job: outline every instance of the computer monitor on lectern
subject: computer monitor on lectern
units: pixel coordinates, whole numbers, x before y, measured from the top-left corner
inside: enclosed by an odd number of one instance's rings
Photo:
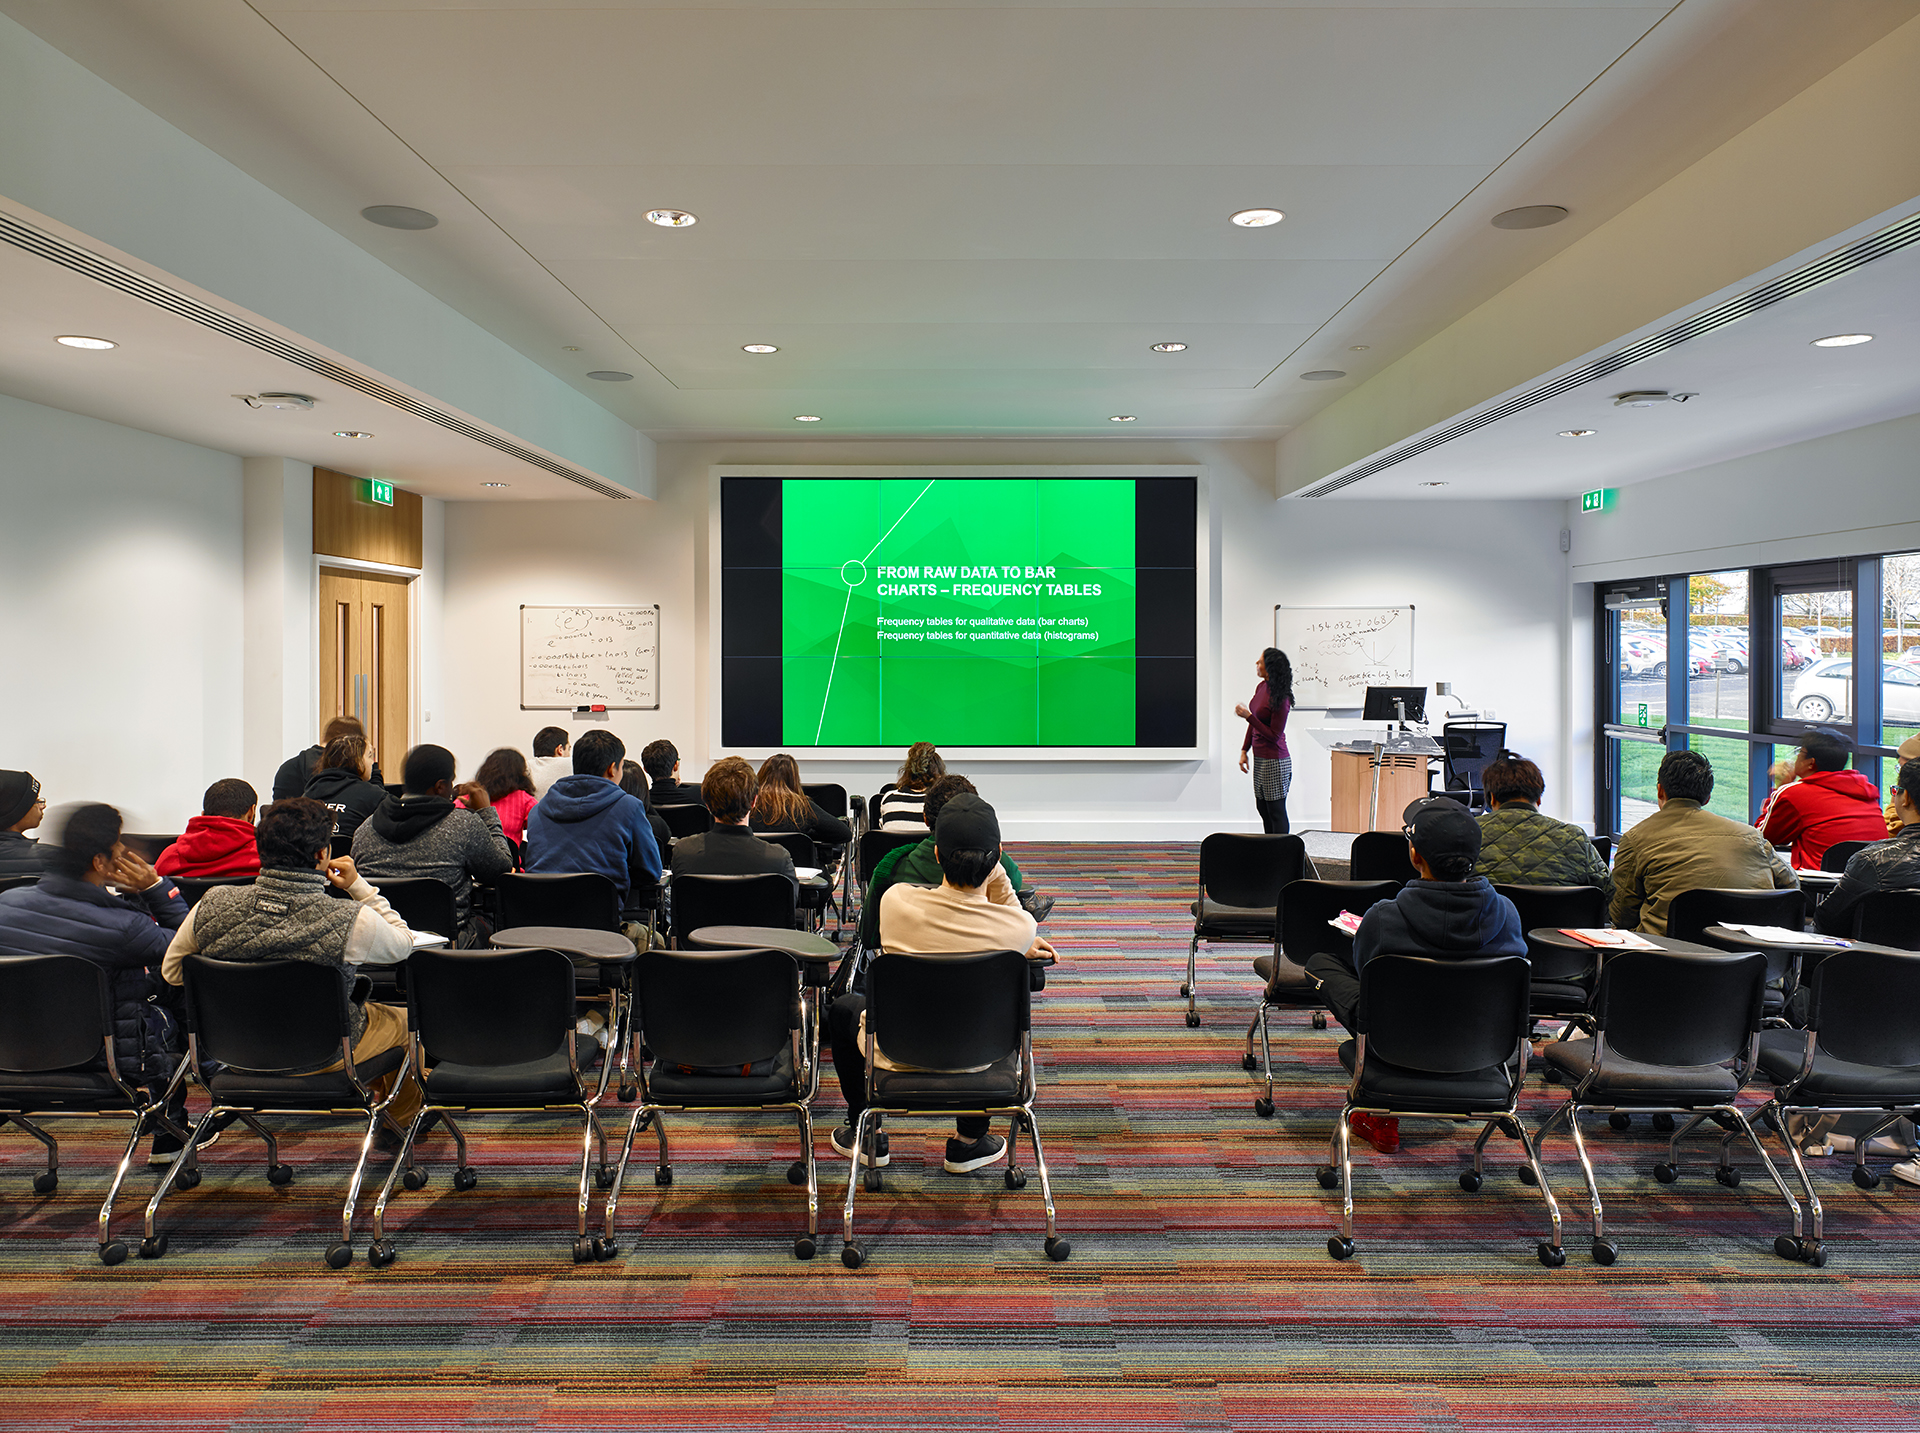
[[[1427,690],[1425,686],[1368,686],[1365,692],[1364,706],[1362,719],[1366,721],[1395,721],[1403,719],[1395,705],[1397,700],[1404,704],[1404,720],[1423,724],[1425,717],[1424,707]]]

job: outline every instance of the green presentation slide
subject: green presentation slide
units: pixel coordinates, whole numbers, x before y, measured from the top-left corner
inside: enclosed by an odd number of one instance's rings
[[[936,730],[943,744],[972,746],[1131,745],[1135,739],[1135,484],[1128,479],[790,479],[782,485],[782,736],[786,745],[902,747]]]

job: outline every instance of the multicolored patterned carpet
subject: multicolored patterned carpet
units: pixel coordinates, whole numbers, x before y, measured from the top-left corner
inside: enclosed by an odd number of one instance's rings
[[[1239,1050],[1256,991],[1243,947],[1202,953],[1200,1030],[1185,1027],[1178,996],[1197,848],[1034,844],[1013,850],[1032,883],[1060,896],[1048,927],[1063,957],[1036,1009],[1043,1123],[1070,1261],[1044,1258],[1038,1184],[1008,1192],[996,1170],[958,1179],[940,1172],[941,1127],[896,1124],[886,1193],[860,1196],[866,1268],[841,1267],[836,1210],[824,1211],[821,1257],[795,1261],[804,1200],[784,1179],[795,1136],[781,1121],[675,1121],[676,1183],[657,1190],[637,1160],[623,1203],[622,1256],[612,1264],[570,1263],[572,1131],[522,1118],[471,1122],[480,1187],[456,1193],[438,1142],[427,1189],[395,1199],[399,1262],[327,1270],[349,1140],[317,1128],[282,1145],[299,1176],[284,1189],[266,1183],[259,1143],[234,1131],[207,1157],[203,1186],[169,1200],[167,1257],[103,1268],[90,1229],[113,1135],[66,1123],[60,1191],[31,1195],[39,1148],[10,1128],[0,1139],[0,1427],[27,1429],[751,1429],[1606,1430],[1919,1429],[1920,1188],[1854,1189],[1841,1160],[1822,1163],[1832,1262],[1817,1271],[1772,1254],[1786,1212],[1755,1168],[1737,1190],[1715,1184],[1705,1143],[1671,1188],[1653,1181],[1654,1136],[1594,1130],[1622,1260],[1606,1269],[1588,1261],[1577,1172],[1564,1138],[1549,1148],[1551,1172],[1569,1218],[1567,1266],[1544,1270],[1533,1251],[1547,1224],[1537,1193],[1513,1178],[1514,1146],[1495,1139],[1495,1172],[1476,1196],[1455,1183],[1472,1134],[1408,1120],[1399,1156],[1358,1155],[1356,1258],[1335,1264],[1324,1249],[1339,1209],[1313,1178],[1340,1093],[1333,1033],[1282,1017],[1277,1117],[1259,1120]],[[836,1207],[845,1173],[825,1140],[841,1106],[829,1078],[816,1139]],[[1534,1078],[1526,1107],[1536,1119],[1551,1098]]]

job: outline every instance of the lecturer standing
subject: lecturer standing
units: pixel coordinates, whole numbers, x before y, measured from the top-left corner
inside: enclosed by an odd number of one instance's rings
[[[1248,772],[1250,751],[1256,806],[1262,817],[1264,831],[1270,834],[1290,832],[1285,802],[1291,783],[1291,761],[1284,730],[1293,701],[1291,662],[1284,652],[1276,648],[1267,648],[1256,662],[1256,671],[1261,679],[1249,703],[1236,706],[1236,715],[1248,723],[1239,762],[1241,772]]]

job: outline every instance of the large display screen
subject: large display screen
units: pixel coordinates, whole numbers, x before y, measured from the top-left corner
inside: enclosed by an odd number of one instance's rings
[[[942,746],[1008,748],[1193,748],[1196,741],[1196,482],[1194,478],[904,477],[721,478],[721,741],[735,748],[900,748],[922,739]]]

